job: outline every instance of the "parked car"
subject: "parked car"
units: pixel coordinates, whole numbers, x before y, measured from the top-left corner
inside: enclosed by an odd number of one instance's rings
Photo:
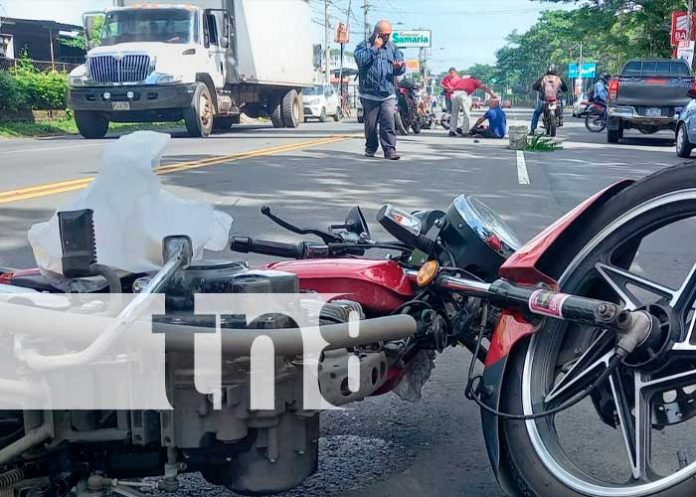
[[[578,118],[585,116],[589,108],[589,104],[587,94],[581,93],[576,100],[573,105],[572,116]]]
[[[696,88],[692,88],[687,92],[687,96],[691,98],[685,109],[680,113],[677,121],[675,138],[676,144],[676,152],[679,157],[686,158],[690,157],[693,149],[696,148]]]
[[[636,129],[645,134],[651,134],[663,129],[670,129],[676,132],[678,115],[689,102],[687,91],[693,86],[694,82],[690,67],[684,60],[655,59],[631,60],[625,64],[619,77],[612,79],[609,84],[609,102],[607,128],[607,142],[617,143],[626,129]]]
[[[307,89],[303,92],[304,110],[304,118],[305,122],[311,118],[319,119],[319,121],[324,122],[330,117],[333,117],[334,121],[339,121],[341,117],[341,107],[339,95],[332,85],[328,84],[318,84],[311,88]]]

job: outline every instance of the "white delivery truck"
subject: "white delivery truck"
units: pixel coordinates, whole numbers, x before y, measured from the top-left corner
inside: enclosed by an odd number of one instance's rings
[[[78,130],[86,138],[105,137],[110,122],[147,122],[184,120],[190,136],[207,137],[214,128],[224,128],[239,122],[241,111],[252,117],[269,116],[275,127],[297,127],[303,119],[302,89],[313,86],[313,49],[311,37],[311,14],[308,0],[190,0],[186,3],[164,0],[150,4],[137,0],[115,0],[115,7],[99,13],[89,13],[84,16],[87,38],[96,37],[96,19],[101,15],[103,22],[96,47],[89,50],[85,65],[76,68],[70,75],[69,108],[73,110]]]

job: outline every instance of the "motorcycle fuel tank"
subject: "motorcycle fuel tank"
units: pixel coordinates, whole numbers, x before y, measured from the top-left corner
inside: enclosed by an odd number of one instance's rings
[[[359,302],[368,314],[390,312],[414,296],[414,292],[401,267],[396,262],[387,260],[350,259],[329,259],[286,261],[269,264],[266,268],[292,273],[298,276],[301,290],[332,294]]]

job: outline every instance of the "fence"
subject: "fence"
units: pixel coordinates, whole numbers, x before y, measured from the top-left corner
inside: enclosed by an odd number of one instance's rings
[[[44,71],[55,70],[61,72],[69,72],[80,64],[61,62],[42,61],[27,59],[23,59],[30,63],[39,70]],[[0,57],[0,70],[9,70],[15,67],[20,63],[20,59],[11,59]]]

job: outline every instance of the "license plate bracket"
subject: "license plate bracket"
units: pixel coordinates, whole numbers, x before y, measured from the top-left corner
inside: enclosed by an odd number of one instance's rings
[[[112,110],[117,111],[129,111],[130,109],[130,102],[112,102]]]
[[[645,112],[646,117],[661,117],[662,115],[662,109],[659,107],[650,107],[646,109],[646,114]]]

